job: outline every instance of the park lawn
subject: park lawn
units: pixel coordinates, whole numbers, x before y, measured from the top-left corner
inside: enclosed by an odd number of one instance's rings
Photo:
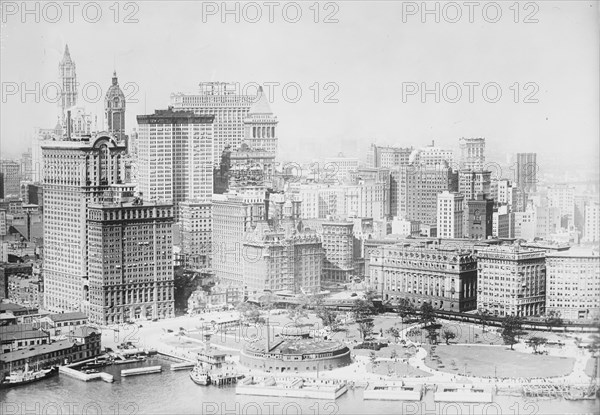
[[[466,366],[466,374],[471,376],[494,377],[496,371],[497,377],[512,378],[553,377],[567,375],[573,370],[575,359],[569,358],[518,352],[501,346],[472,346],[444,345],[440,344],[436,346],[434,353],[438,358],[432,357],[431,347],[427,347],[428,354],[425,361],[428,367],[448,373],[463,374]],[[441,360],[441,364],[435,360]]]
[[[598,359],[599,358],[590,357],[587,361],[585,369],[585,372],[588,376],[593,377],[594,375],[594,369],[597,363],[596,364],[596,359]],[[599,374],[596,374],[596,376],[599,376]]]
[[[443,321],[436,322],[442,326],[438,331],[439,334],[438,339],[438,343],[446,343],[443,335],[444,331],[448,330],[454,333],[456,337],[450,340],[450,344],[490,344],[499,345],[503,344],[502,338],[497,331],[497,327],[486,327],[485,333],[482,329],[480,325],[476,325],[467,323],[463,323]],[[408,337],[412,342],[429,343],[427,336],[427,330],[416,328],[412,329]]]
[[[374,352],[377,357],[391,358],[391,354],[392,350],[396,350],[397,359],[408,359],[416,354],[416,347],[403,347],[398,344],[398,345],[390,343],[388,346],[383,348],[378,351],[371,350],[367,349],[354,349],[354,344],[348,345],[351,349],[351,353],[360,356],[370,356],[371,352]]]
[[[406,363],[389,361],[378,361],[374,368],[373,368],[371,363],[367,364],[367,371],[370,373],[376,374],[384,376],[399,377],[425,377],[432,376],[432,374],[413,367]]]

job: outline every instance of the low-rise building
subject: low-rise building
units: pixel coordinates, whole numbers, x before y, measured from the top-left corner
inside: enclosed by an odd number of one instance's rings
[[[27,364],[31,365],[34,364],[41,369],[49,366],[68,364],[98,356],[101,352],[101,335],[99,331],[87,326],[83,326],[76,329],[69,333],[66,339],[35,345],[25,349],[15,350],[0,354],[0,373],[18,370],[23,370]]]

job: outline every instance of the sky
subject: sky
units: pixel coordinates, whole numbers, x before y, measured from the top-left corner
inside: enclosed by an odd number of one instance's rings
[[[16,157],[28,148],[35,128],[55,126],[59,107],[53,102],[52,83],[58,81],[58,66],[66,43],[77,66],[78,83],[86,86],[86,96],[78,101],[103,120],[103,98],[96,102],[97,82],[105,95],[115,69],[127,98],[127,131],[136,126],[135,116],[168,107],[171,92],[195,92],[200,81],[233,81],[250,93],[256,83],[272,83],[271,106],[279,121],[279,147],[281,159],[299,161],[335,155],[363,156],[369,143],[420,147],[434,142],[441,147],[457,148],[459,137],[486,137],[488,156],[502,162],[516,152],[538,152],[538,163],[562,163],[569,168],[599,166],[599,13],[596,1],[478,2],[472,11],[462,2],[426,2],[426,7],[435,13],[424,14],[423,2],[363,1],[319,2],[273,2],[272,17],[265,2],[246,3],[228,2],[227,7],[240,13],[223,14],[223,3],[194,1],[78,2],[70,22],[69,7],[58,1],[59,11],[35,2],[27,3],[33,12],[23,15],[22,3],[2,1],[0,45],[2,94],[0,113],[0,157]],[[434,92],[421,96],[422,89],[434,91],[439,84],[439,103]],[[35,90],[38,84],[39,94],[20,95],[23,89]],[[95,13],[97,3],[101,8],[101,15]]]

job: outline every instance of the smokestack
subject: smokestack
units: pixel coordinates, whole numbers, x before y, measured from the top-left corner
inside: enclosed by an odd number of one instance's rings
[[[71,140],[71,112],[69,109],[67,112],[67,140]]]

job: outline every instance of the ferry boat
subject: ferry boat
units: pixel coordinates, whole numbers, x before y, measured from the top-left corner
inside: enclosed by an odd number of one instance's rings
[[[48,378],[58,374],[58,367],[53,367],[49,369],[45,369],[33,371],[29,369],[27,364],[24,371],[14,371],[9,374],[5,379],[0,382],[0,389],[4,389],[24,385]]]
[[[209,372],[205,369],[198,363],[190,373],[190,377],[194,383],[199,384],[197,385],[207,386],[211,384],[211,378]]]

